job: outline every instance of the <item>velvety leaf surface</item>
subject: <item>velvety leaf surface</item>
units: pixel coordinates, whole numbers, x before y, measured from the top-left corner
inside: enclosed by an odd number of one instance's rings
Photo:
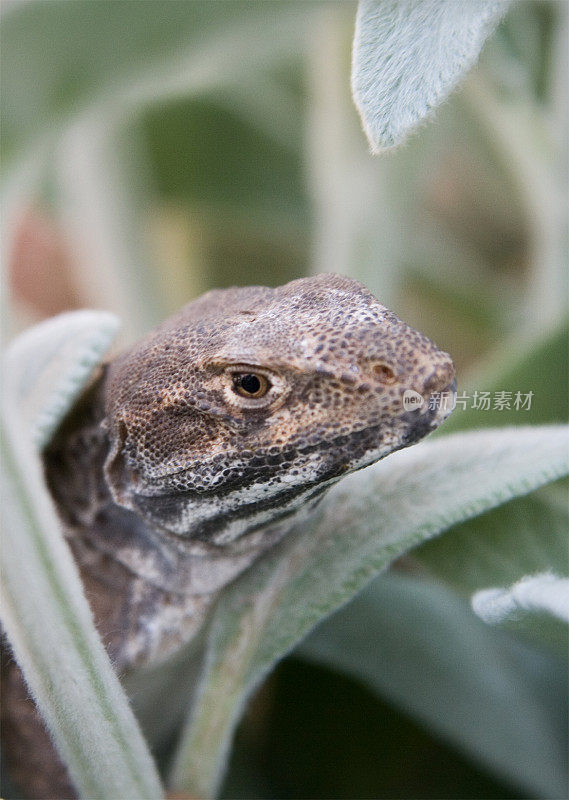
[[[485,40],[492,32],[507,8],[507,3],[490,0],[445,2],[441,0],[359,0],[352,65],[352,87],[354,96],[370,146],[376,152],[397,144],[444,100],[477,59]]]
[[[84,310],[59,315],[29,329],[15,340],[6,352],[4,378],[8,401],[18,409],[18,415],[38,451],[45,445],[61,420],[81,392],[112,343],[119,326],[119,321],[112,313]]]
[[[455,524],[564,474],[568,471],[567,430],[560,426],[483,431],[443,438],[396,453],[369,469],[346,478],[323,502],[320,512],[304,529],[289,537],[251,570],[244,574],[222,594],[209,631],[207,662],[175,773],[175,784],[201,796],[213,795],[230,743],[231,734],[247,697],[275,661],[282,657],[323,617],[345,603],[377,573],[405,551]]]
[[[94,626],[75,563],[63,539],[60,523],[44,484],[40,460],[35,444],[44,441],[76,396],[109,343],[117,323],[111,316],[90,311],[59,317],[31,331],[11,346],[4,369],[4,399],[2,415],[3,507],[5,525],[1,558],[2,624],[32,694],[83,798],[139,797],[154,800],[162,795],[159,780],[152,760],[129,705]]]

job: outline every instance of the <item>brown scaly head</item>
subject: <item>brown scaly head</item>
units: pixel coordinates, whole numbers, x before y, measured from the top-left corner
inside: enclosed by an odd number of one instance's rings
[[[222,545],[282,517],[304,505],[340,477],[411,444],[435,429],[450,413],[451,404],[436,403],[439,393],[455,394],[454,368],[449,356],[379,303],[363,285],[335,274],[297,280],[279,288],[253,287],[212,291],[193,302],[109,365],[105,404],[111,446],[104,470],[116,502],[143,517],[150,525],[183,539]],[[406,408],[403,396],[411,391],[425,399],[420,407]]]

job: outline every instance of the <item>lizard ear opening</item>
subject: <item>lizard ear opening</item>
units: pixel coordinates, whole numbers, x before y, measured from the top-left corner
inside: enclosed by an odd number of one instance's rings
[[[131,498],[133,488],[137,480],[136,475],[126,462],[125,449],[128,433],[125,422],[121,419],[111,428],[111,446],[104,465],[104,473],[107,484],[115,501],[119,505],[128,509],[133,509]]]

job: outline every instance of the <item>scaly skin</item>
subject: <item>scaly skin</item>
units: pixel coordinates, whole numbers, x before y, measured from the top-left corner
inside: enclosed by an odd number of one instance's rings
[[[292,517],[309,511],[323,492],[340,478],[422,438],[437,427],[450,412],[429,402],[436,393],[454,392],[454,370],[450,357],[380,304],[363,285],[337,275],[322,275],[292,282],[280,288],[252,287],[209,292],[189,305],[103,369],[102,374],[64,422],[45,454],[46,476],[104,642],[118,671],[163,660],[196,634],[216,594],[289,530]],[[42,771],[40,790],[28,779],[23,787],[30,797],[45,797],[46,780],[52,780],[49,797],[72,797],[72,789],[54,754],[51,760],[53,776]],[[17,720],[26,718],[27,739],[37,753],[37,737],[47,735],[29,725],[29,709],[22,711],[22,688],[6,697],[7,728],[23,738]],[[420,409],[405,411],[402,398],[405,390],[416,390],[426,401]],[[16,665],[8,675],[13,684],[15,679]],[[27,776],[16,770],[19,783]]]

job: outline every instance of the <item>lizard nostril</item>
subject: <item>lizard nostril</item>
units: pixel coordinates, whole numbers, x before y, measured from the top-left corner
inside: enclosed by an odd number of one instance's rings
[[[373,365],[372,371],[376,379],[380,381],[381,383],[390,384],[394,383],[396,379],[395,371],[389,365],[382,362],[379,362]]]
[[[429,394],[447,389],[452,382],[455,376],[454,369],[452,362],[447,362],[437,366],[435,370],[429,375],[425,381],[423,388],[423,394]]]

